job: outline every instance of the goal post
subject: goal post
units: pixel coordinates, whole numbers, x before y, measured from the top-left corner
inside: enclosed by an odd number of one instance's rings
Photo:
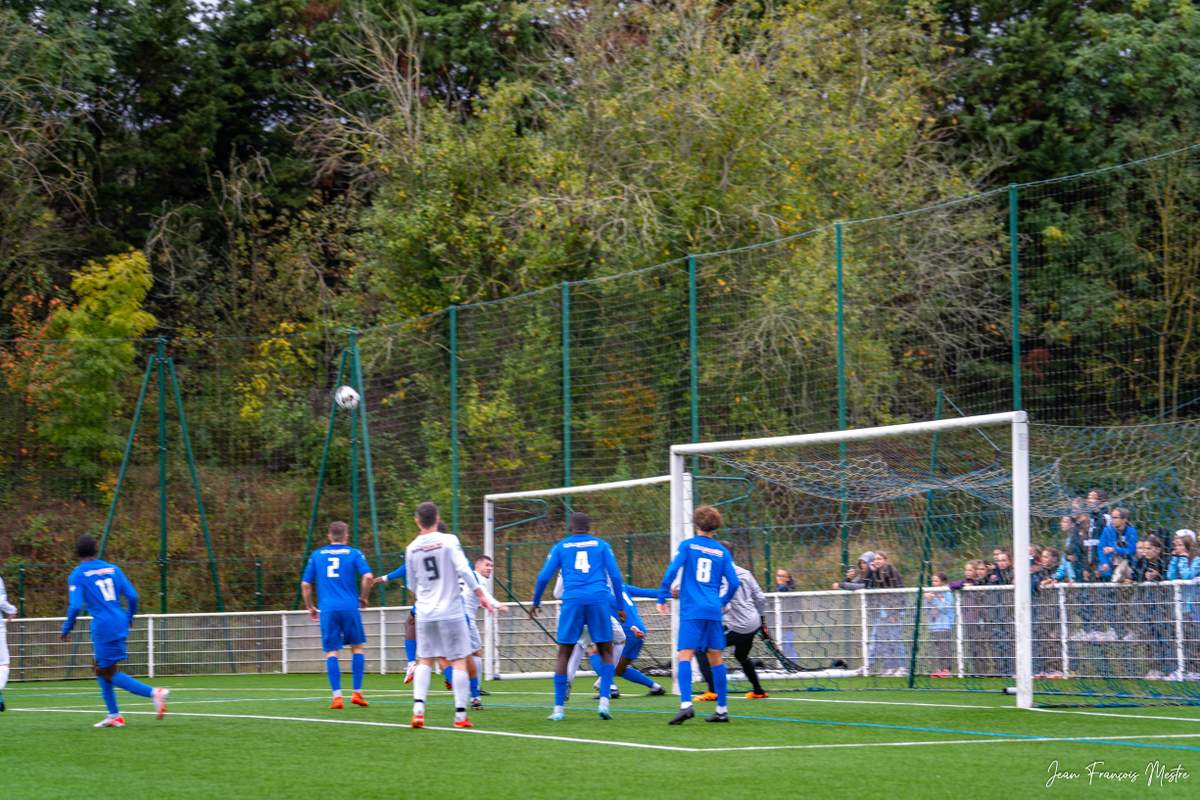
[[[1006,504],[1011,510],[1013,568],[1013,650],[1017,705],[1026,709],[1033,705],[1031,577],[1025,561],[1030,545],[1030,487],[1028,419],[1024,411],[1002,413],[839,431],[761,438],[672,445],[670,449],[671,546],[673,552],[683,540],[693,535],[690,523],[693,475],[687,472],[686,461],[689,457],[717,457],[732,453],[752,454],[740,466],[769,482],[800,487],[800,491],[820,484],[831,500],[844,502],[855,493],[869,498],[889,481],[911,494],[954,483],[929,475],[901,474],[884,460],[865,456],[855,459],[863,474],[848,475],[851,457],[847,448],[906,437],[918,437],[954,431],[974,430],[994,435],[997,430],[1007,430],[1009,462],[1003,478],[978,469],[956,479],[968,492],[985,495],[1010,482],[1011,491]],[[798,466],[773,464],[756,472],[756,464],[769,463],[751,456],[786,449],[803,458],[806,451],[813,451],[812,462]],[[820,470],[820,478],[812,477]]]
[[[673,516],[677,509],[691,508],[685,501],[676,502],[667,495],[677,484],[681,487],[691,482],[674,482],[669,474],[648,477],[560,487],[488,494],[484,498],[484,552],[496,559],[497,533],[504,528],[516,527],[525,522],[537,522],[541,527],[547,553],[553,541],[567,535],[566,524],[572,507],[589,512],[595,522],[597,535],[603,538],[615,534],[661,535],[664,542],[669,531],[672,542],[681,527]],[[484,629],[485,657],[485,678],[491,680],[501,676],[501,655],[504,651],[499,620],[493,615],[486,615]],[[534,504],[542,510],[513,521],[505,522],[498,519],[498,510],[507,505]],[[495,592],[495,577],[486,580],[487,589],[500,600],[505,599]],[[671,639],[675,637],[676,619],[672,615]]]

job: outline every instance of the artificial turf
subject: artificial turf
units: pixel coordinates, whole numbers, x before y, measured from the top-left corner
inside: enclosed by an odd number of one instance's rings
[[[565,721],[549,722],[550,681],[493,681],[485,709],[471,713],[475,731],[451,730],[452,702],[446,691],[431,694],[425,731],[410,731],[411,695],[398,676],[367,676],[368,708],[328,709],[328,691],[320,674],[164,678],[157,682],[172,689],[168,717],[157,722],[150,701],[117,693],[128,724],[124,729],[93,729],[104,713],[93,681],[10,684],[4,695],[10,711],[0,716],[0,798],[76,798],[101,794],[124,798],[369,798],[460,795],[487,798],[618,798],[638,800],[706,795],[841,798],[1012,798],[1024,792],[1084,797],[1130,796],[1150,789],[1169,796],[1195,796],[1200,787],[1200,709],[1188,708],[1016,710],[1010,697],[997,693],[846,691],[775,694],[767,700],[731,699],[731,725],[704,723],[712,704],[697,704],[698,717],[682,726],[666,725],[676,709],[675,697],[645,697],[637,686],[612,703],[613,721],[597,718],[590,678],[577,678]],[[1055,761],[1060,771],[1078,773],[1046,785]],[[1137,772],[1133,782],[1097,774]]]

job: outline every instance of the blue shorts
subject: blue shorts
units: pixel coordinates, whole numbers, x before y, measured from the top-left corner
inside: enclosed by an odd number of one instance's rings
[[[637,637],[631,632],[627,631],[627,636],[625,644],[621,652],[621,659],[627,659],[631,662],[637,659],[643,647],[645,640]]]
[[[340,650],[343,646],[360,645],[365,643],[366,639],[359,610],[351,611],[323,611],[320,615],[320,625],[323,651],[330,652]]]
[[[708,650],[723,650],[725,646],[725,634],[721,620],[682,619],[679,624],[677,650],[693,650],[698,653]]]
[[[579,641],[585,624],[593,643],[611,642],[613,638],[610,606],[609,602],[586,603],[564,602],[560,608],[557,632],[557,640],[558,644],[573,645]]]
[[[93,649],[96,666],[103,668],[111,666],[128,659],[125,638],[106,641],[93,641]]]

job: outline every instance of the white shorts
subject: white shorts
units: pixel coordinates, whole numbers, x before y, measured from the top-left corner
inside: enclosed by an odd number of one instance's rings
[[[468,625],[469,635],[469,641],[472,653],[480,651],[482,647],[480,633],[475,620],[468,617],[466,620]]]
[[[418,615],[417,622],[417,658],[444,658],[451,661],[462,659],[474,651],[471,648],[470,631],[464,616],[446,620],[426,620]]]
[[[612,633],[612,645],[617,646],[623,645],[626,641],[626,634],[619,620],[615,617],[611,617]],[[586,649],[592,643],[589,636],[585,636],[579,640],[578,644]]]

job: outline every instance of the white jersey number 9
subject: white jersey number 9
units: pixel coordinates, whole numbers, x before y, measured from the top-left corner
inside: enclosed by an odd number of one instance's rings
[[[586,574],[590,572],[590,565],[586,551],[582,550],[577,552],[574,565],[574,569],[578,572]]]
[[[712,561],[708,558],[701,557],[697,559],[696,566],[696,578],[698,582],[706,583],[710,580],[712,573]]]

